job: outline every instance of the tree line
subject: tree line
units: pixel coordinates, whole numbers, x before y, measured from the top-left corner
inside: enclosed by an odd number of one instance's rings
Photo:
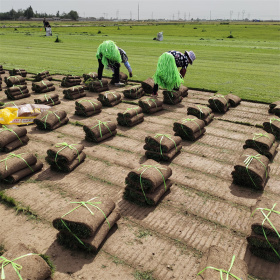
[[[72,10],[68,13],[63,12],[61,15],[59,11],[54,15],[54,14],[41,13],[37,13],[37,11],[34,12],[31,6],[30,5],[27,9],[23,10],[24,9],[19,9],[16,11],[12,8],[9,12],[0,13],[0,20],[18,20],[22,17],[27,18],[25,19],[38,18],[47,18],[58,17],[62,19],[66,19],[77,20],[79,16],[77,12]]]

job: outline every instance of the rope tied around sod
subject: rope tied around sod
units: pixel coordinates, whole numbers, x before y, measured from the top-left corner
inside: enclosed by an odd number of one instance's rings
[[[8,260],[8,259],[2,256],[0,256],[0,260],[1,268],[0,266],[1,272],[1,280],[5,280],[6,279],[4,269],[4,267],[10,264],[11,264],[13,268],[18,276],[20,280],[23,280],[20,274],[20,270],[24,267],[14,262],[16,261],[27,256],[34,255],[38,255],[40,254],[29,253],[16,258],[12,260]]]
[[[270,121],[270,125],[272,133],[273,131],[272,122],[275,121],[276,121],[280,122],[280,117],[279,119],[275,118],[271,118]]]
[[[118,99],[116,95],[116,94],[110,91],[107,91],[103,96],[103,100],[105,100],[105,98],[108,98],[108,94],[112,94],[115,98],[117,102],[117,100]]]
[[[8,170],[7,162],[8,160],[13,158],[15,157],[23,160],[30,169],[33,173],[34,172],[32,168],[30,166],[25,159],[22,158],[22,154],[23,155],[26,153],[19,154],[17,155],[13,153],[9,153],[9,154],[5,159],[1,160],[0,161],[1,162],[5,162],[5,170]]]
[[[91,105],[92,103],[92,105],[94,109],[95,112],[95,105],[99,105],[95,102],[90,100],[85,99],[81,99],[83,100],[78,101],[79,107],[82,108],[82,107],[80,103],[84,101],[85,102],[89,102]]]
[[[167,134],[156,134],[154,137],[156,138],[161,137],[160,144],[160,151],[161,155],[163,154],[162,149],[162,143],[161,145],[163,138],[164,140],[164,137],[168,138],[170,140],[174,143],[176,151],[177,153],[177,146],[175,141],[173,140],[171,135]]]
[[[220,280],[224,280],[223,276],[223,272],[224,273],[226,274],[226,278],[225,280],[228,280],[229,276],[231,276],[237,280],[242,280],[242,279],[236,276],[230,272],[233,266],[235,259],[235,255],[233,255],[230,266],[228,271],[223,269],[219,269],[211,266],[208,266],[199,272],[197,275],[199,275],[205,271],[207,269],[212,269],[220,272]]]
[[[94,216],[94,214],[88,206],[89,205],[90,205],[98,209],[103,215],[110,229],[111,227],[111,226],[105,214],[101,208],[96,205],[103,203],[100,201],[90,202],[93,200],[97,198],[98,197],[94,197],[87,201],[75,202],[71,202],[69,203],[76,204],[80,204],[61,217],[61,221],[62,223],[66,228],[78,241],[80,243],[84,246],[86,246],[85,245],[81,239],[75,234],[72,232],[63,220],[62,218],[63,218],[72,212],[76,210],[82,206],[86,208],[90,213],[90,214]]]
[[[264,219],[262,223],[262,228],[263,234],[270,247],[271,247],[279,259],[280,259],[280,256],[273,246],[272,246],[267,237],[264,227],[264,223],[267,221],[274,230],[276,233],[279,239],[280,239],[280,235],[276,228],[275,227],[272,223],[269,218],[269,216],[273,213],[280,215],[280,211],[278,211],[274,210],[274,209],[277,204],[278,203],[274,203],[273,207],[271,209],[267,208],[257,208],[252,212],[251,216],[253,216],[256,211],[259,209],[264,217]],[[267,214],[263,211],[268,211],[268,213]]]
[[[3,128],[0,128],[0,133],[5,131],[9,131],[14,133],[17,137],[19,141],[23,144],[22,140],[20,138],[16,132],[12,129],[7,127],[4,125],[3,124]]]
[[[155,100],[156,99],[151,98],[148,98],[144,100],[147,101],[147,102],[150,108],[151,106],[149,102],[150,101],[152,101],[156,106],[157,109],[157,104]]]
[[[217,111],[221,112],[220,108],[218,107],[215,100],[219,98],[223,98],[226,102],[226,107],[229,107],[228,101],[225,97],[224,95],[219,94],[215,95],[209,98],[213,100],[215,107],[219,110]]]
[[[54,112],[52,111],[47,111],[47,113],[43,118],[42,116],[41,120],[45,119],[44,123],[44,127],[46,130],[47,124],[47,119],[50,114],[54,114],[56,116],[60,123],[61,123],[60,117]]]
[[[98,126],[99,127],[100,137],[102,137],[102,133],[101,126],[102,124],[107,128],[111,135],[112,135],[112,133],[110,129],[107,125],[108,122],[112,122],[111,121],[107,121],[103,122],[99,120],[97,120],[98,122],[98,124],[90,128],[91,129],[92,129]]]
[[[49,88],[46,83],[42,80],[42,84],[46,86],[49,91]]]
[[[269,137],[268,133],[262,134],[264,133],[254,133],[253,140],[254,143],[257,148],[261,151],[263,150],[257,145],[256,140],[262,137],[265,137],[269,139],[271,138]]]
[[[190,121],[196,122],[195,123],[199,128],[201,134],[201,126],[200,128],[199,123],[198,125],[196,121],[195,120],[197,119],[185,118],[187,119],[183,119],[182,122],[184,123]],[[184,129],[183,125],[181,123],[181,127],[185,134],[188,135],[187,133]]]
[[[161,168],[159,164],[153,165],[149,165],[141,164],[142,166],[136,170],[140,170],[144,168],[145,169],[141,172],[140,177],[140,183],[143,194],[146,201],[148,202],[146,195],[144,191],[143,185],[142,182],[142,176],[145,171],[151,168],[155,168],[161,175],[162,176],[165,189],[166,192],[166,184],[165,179],[161,171],[160,170],[160,169],[165,170],[166,170],[166,169],[162,167]]]
[[[50,99],[52,102],[54,106],[54,102],[52,98],[46,94],[45,93],[44,97],[46,100],[47,101]]]

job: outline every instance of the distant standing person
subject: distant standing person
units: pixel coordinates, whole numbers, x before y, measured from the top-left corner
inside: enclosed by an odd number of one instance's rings
[[[157,97],[158,86],[160,86],[167,89],[167,90],[178,89],[183,81],[183,79],[185,76],[188,65],[190,64],[192,65],[196,57],[193,51],[185,51],[184,54],[178,51],[173,50],[167,52],[160,56],[157,67],[156,73],[154,76],[154,83],[155,83],[153,91],[153,95]],[[177,67],[181,67],[180,73],[178,72]]]
[[[96,56],[98,60],[99,65],[98,68],[98,79],[101,80],[103,72],[104,66],[108,69],[110,69],[114,72],[115,84],[117,86],[121,86],[125,84],[119,82],[120,62],[124,63],[124,64],[127,69],[129,73],[129,76],[132,77],[132,69],[128,61],[128,58],[125,52],[125,51],[120,48],[118,48],[116,44],[112,41],[111,40],[107,40],[100,44],[97,50]]]
[[[44,27],[46,32],[46,36],[52,36],[51,26],[48,21],[46,21],[45,17],[43,20]]]

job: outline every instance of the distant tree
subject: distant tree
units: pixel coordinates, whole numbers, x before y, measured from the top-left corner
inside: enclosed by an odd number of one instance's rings
[[[60,15],[59,11],[57,11],[56,16],[56,17],[60,17]]]
[[[72,10],[71,10],[68,15],[72,20],[78,20],[79,16],[77,12]]]
[[[32,18],[33,16],[34,18],[34,13],[32,7],[31,6],[24,11],[24,16],[28,19]]]
[[[15,20],[16,16],[16,12],[13,8],[12,11],[11,9],[9,13],[12,19]]]

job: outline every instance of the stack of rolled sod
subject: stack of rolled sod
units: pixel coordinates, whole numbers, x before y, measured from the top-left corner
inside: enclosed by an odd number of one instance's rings
[[[134,86],[129,89],[124,90],[123,93],[126,98],[132,99],[136,99],[140,98],[145,94],[144,90],[141,86],[135,85],[137,86]]]
[[[28,279],[45,280],[50,279],[52,272],[53,266],[48,257],[47,261],[46,255],[38,254],[35,250],[30,250],[30,246],[27,246],[22,243],[16,243],[16,244],[7,251],[1,256],[1,262],[0,273],[5,277],[1,279],[9,280],[18,279]]]
[[[192,105],[187,108],[187,114],[190,115],[196,116],[198,118],[204,121],[206,126],[207,125],[214,119],[214,114],[212,113],[212,109],[208,107],[201,105]]]
[[[86,155],[83,151],[84,147],[82,144],[69,144],[65,142],[61,143],[58,143],[54,145],[54,146],[47,150],[47,155],[46,160],[50,165],[53,170],[68,173],[72,171],[79,165],[83,162],[86,157]]]
[[[161,110],[163,110],[163,101],[159,100],[156,98],[145,98],[147,99],[142,99],[138,101],[138,105],[142,108],[144,113],[151,114],[152,114]]]
[[[269,108],[268,112],[272,114],[274,114],[274,112],[275,114],[274,109],[280,107],[280,101],[276,101],[274,102],[269,104]]]
[[[67,113],[63,110],[58,110],[56,111],[46,111],[37,116],[34,120],[34,122],[37,126],[38,129],[43,130],[50,130],[48,131],[54,130],[63,125],[67,124],[69,120],[67,116]]]
[[[234,166],[234,171],[230,174],[232,174],[233,182],[238,185],[253,189],[260,190],[264,190],[266,184],[268,179],[270,168],[268,165],[270,160],[265,156],[260,154],[252,149],[246,149],[243,153],[239,158],[237,162]]]
[[[124,73],[120,72],[119,75],[119,82],[126,84],[127,84],[128,78],[128,76]],[[112,78],[110,83],[112,84],[116,83],[116,81],[115,74],[113,74]]]
[[[227,112],[230,106],[229,100],[228,97],[220,94],[216,94],[216,95],[209,98],[208,100],[209,106],[212,110],[214,112],[220,113],[224,113]]]
[[[109,119],[101,119],[103,120],[94,119],[90,125],[85,125],[84,124],[83,129],[85,132],[85,139],[86,141],[95,142],[100,142],[104,140],[114,136],[117,134],[117,129],[116,131],[117,126],[117,122],[116,121],[112,121]]]
[[[140,205],[156,205],[163,196],[169,191],[172,184],[169,178],[172,174],[171,168],[167,166],[161,165],[157,162],[149,158],[145,163],[140,165],[130,172],[128,174],[125,180],[126,186],[123,196],[127,200]]]
[[[15,85],[26,85],[26,83],[25,78],[19,75],[14,76],[4,77],[4,80],[7,86],[7,87],[11,87]]]
[[[173,123],[173,132],[174,130],[176,136],[180,136],[181,138],[185,140],[194,141],[196,140],[202,135],[206,132],[205,126],[205,122],[202,120],[197,118],[196,116],[188,115],[187,118],[182,119]]]
[[[66,87],[73,87],[77,85],[80,85],[81,81],[81,77],[80,76],[76,76],[68,75],[64,77],[63,78],[61,84],[61,86]]]
[[[100,113],[102,109],[102,103],[99,101],[95,99],[81,99],[83,100],[76,101],[75,104],[75,115],[81,116],[85,116],[87,117]]]
[[[156,161],[171,161],[176,155],[180,153],[182,147],[181,143],[182,141],[181,137],[167,134],[157,134],[154,136],[148,136],[145,138],[145,142],[144,149],[146,150],[145,154],[147,158],[152,159]]]
[[[38,98],[34,99],[35,104],[42,104],[50,106],[54,106],[59,104],[62,102],[59,99],[59,95],[54,93],[50,93],[52,94],[44,94],[44,96],[40,97],[36,97]]]
[[[273,134],[276,138],[278,140],[280,140],[280,118],[275,117],[271,117],[270,120],[263,123],[264,130],[269,133]]]
[[[11,87],[10,87],[5,90],[5,93],[8,99],[11,100],[16,100],[24,98],[31,96],[30,95],[29,91],[26,85],[15,85]]]
[[[35,155],[26,153],[16,153],[18,154],[11,152],[13,153],[6,154],[2,156],[0,156],[0,181],[2,181],[2,183],[15,183],[27,176],[33,174],[42,169],[43,165],[43,163],[38,160],[37,159]]]
[[[231,107],[235,107],[239,105],[241,102],[242,101],[240,97],[236,95],[231,94],[227,94],[226,97],[228,99],[228,103],[229,102]]]
[[[152,94],[153,92],[154,84],[154,80],[151,78],[146,79],[145,81],[141,82],[142,87],[145,93]]]
[[[27,75],[27,71],[24,69],[13,69],[9,71],[9,74],[12,76],[19,75],[23,77],[26,77]]]
[[[138,106],[137,107],[135,106],[136,107],[127,108],[124,112],[120,113],[118,113],[117,118],[118,125],[131,127],[140,123],[144,121],[144,115],[142,111],[142,108]]]
[[[175,91],[176,90],[170,91],[164,90],[163,93],[163,103],[173,105],[175,105],[181,102],[183,98],[181,95],[181,92],[179,90]]]
[[[101,102],[103,106],[110,107],[112,107],[118,104],[122,101],[122,97],[120,93],[115,91],[107,91],[103,93],[99,93],[99,95],[97,99]]]
[[[182,97],[187,97],[188,95],[188,87],[181,85],[178,90],[179,91],[180,91]]]
[[[0,65],[0,74],[5,74],[5,70],[4,70],[2,65]]]
[[[49,80],[52,80],[52,76],[51,78],[49,71],[43,71],[38,73],[37,73],[34,78],[34,80],[38,82],[43,80],[43,79],[51,81]]]
[[[220,246],[216,246],[212,246],[204,253],[198,268],[198,275],[196,279],[206,280],[223,279],[234,280],[239,279],[243,279],[243,280],[247,279],[248,269],[247,263],[243,260],[232,254],[231,254]]]
[[[277,152],[277,149],[279,145],[280,144],[275,141],[276,140],[274,135],[270,133],[263,132],[261,133],[255,133],[245,141],[245,146],[244,144],[243,148],[246,149],[250,148],[255,150],[259,153],[268,157],[271,162]]]
[[[58,242],[67,248],[74,250],[84,250],[90,252],[96,252],[102,243],[106,238],[109,232],[120,218],[120,214],[116,208],[114,201],[108,198],[95,197],[85,201],[70,203],[68,207],[64,210],[63,214],[53,220],[53,225],[59,232],[57,235]]]
[[[53,83],[49,81],[45,80],[43,80],[39,82],[33,82],[32,85],[32,90],[36,92],[37,93],[46,93],[52,91],[56,90],[55,89],[55,87]]]
[[[0,151],[3,152],[10,152],[14,150],[19,147],[23,146],[27,144],[29,140],[29,137],[27,136],[27,132],[26,128],[17,126],[7,126],[3,125],[0,129]]]
[[[93,72],[90,72],[86,74],[83,74],[84,82],[91,78],[92,80],[93,78],[93,80],[98,78],[98,77],[97,73]]]
[[[99,80],[94,80],[89,83],[87,83],[88,89],[92,92],[101,92],[109,90],[109,84],[107,80],[103,79],[101,81]]]
[[[2,77],[0,75],[0,92],[2,89]]]
[[[63,90],[64,98],[72,100],[78,99],[86,96],[86,93],[84,91],[84,86],[80,85],[76,85],[78,86],[74,86],[68,89]]]
[[[280,262],[280,200],[270,199],[262,196],[257,202],[252,212],[253,220],[251,226],[251,234],[247,237],[247,241],[249,245],[249,250],[255,255],[268,261],[278,263]]]

